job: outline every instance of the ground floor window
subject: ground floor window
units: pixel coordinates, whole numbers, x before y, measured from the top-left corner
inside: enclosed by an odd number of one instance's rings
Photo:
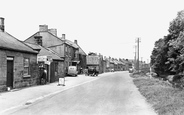
[[[25,76],[30,75],[30,63],[29,65],[30,61],[29,58],[24,58],[24,70],[23,75]]]

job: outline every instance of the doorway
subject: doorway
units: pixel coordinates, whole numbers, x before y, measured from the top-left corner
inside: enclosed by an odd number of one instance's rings
[[[7,87],[13,88],[13,69],[14,63],[13,65],[14,61],[14,58],[12,57],[7,57],[7,84],[6,82]]]

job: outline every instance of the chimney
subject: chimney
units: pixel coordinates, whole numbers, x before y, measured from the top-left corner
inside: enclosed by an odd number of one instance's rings
[[[4,32],[5,29],[4,24],[4,18],[0,17],[0,31],[3,32]]]
[[[48,30],[49,32],[56,36],[57,36],[57,29],[52,28]]]
[[[48,25],[39,25],[39,31],[42,32],[48,31]]]
[[[62,39],[65,39],[65,34],[62,34]]]
[[[74,43],[77,44],[78,44],[76,39],[75,41],[74,39]]]

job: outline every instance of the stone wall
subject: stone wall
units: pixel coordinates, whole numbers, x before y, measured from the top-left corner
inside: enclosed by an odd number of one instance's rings
[[[7,66],[6,57],[6,53],[4,51],[0,50],[0,92],[2,90],[6,90],[6,79],[7,71],[6,73]]]
[[[6,57],[9,56],[13,57],[14,58],[13,71],[13,88],[27,87],[28,86],[37,85],[39,81],[39,71],[37,63],[37,56],[36,54],[26,53],[18,52],[14,51],[2,50],[0,48],[0,91],[5,90],[6,88],[7,70],[7,62]],[[29,58],[30,62],[29,65],[30,65],[29,69],[30,73],[30,76],[26,76],[26,78],[23,74],[24,70],[24,61],[23,63],[24,58]]]
[[[60,77],[61,78],[65,76],[65,72],[64,69],[65,71],[64,66],[64,61],[59,61],[58,64],[58,81]]]

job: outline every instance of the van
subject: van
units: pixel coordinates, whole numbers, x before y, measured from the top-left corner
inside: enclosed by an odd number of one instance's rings
[[[77,66],[69,66],[68,69],[68,75],[75,76],[77,76],[78,73]]]

